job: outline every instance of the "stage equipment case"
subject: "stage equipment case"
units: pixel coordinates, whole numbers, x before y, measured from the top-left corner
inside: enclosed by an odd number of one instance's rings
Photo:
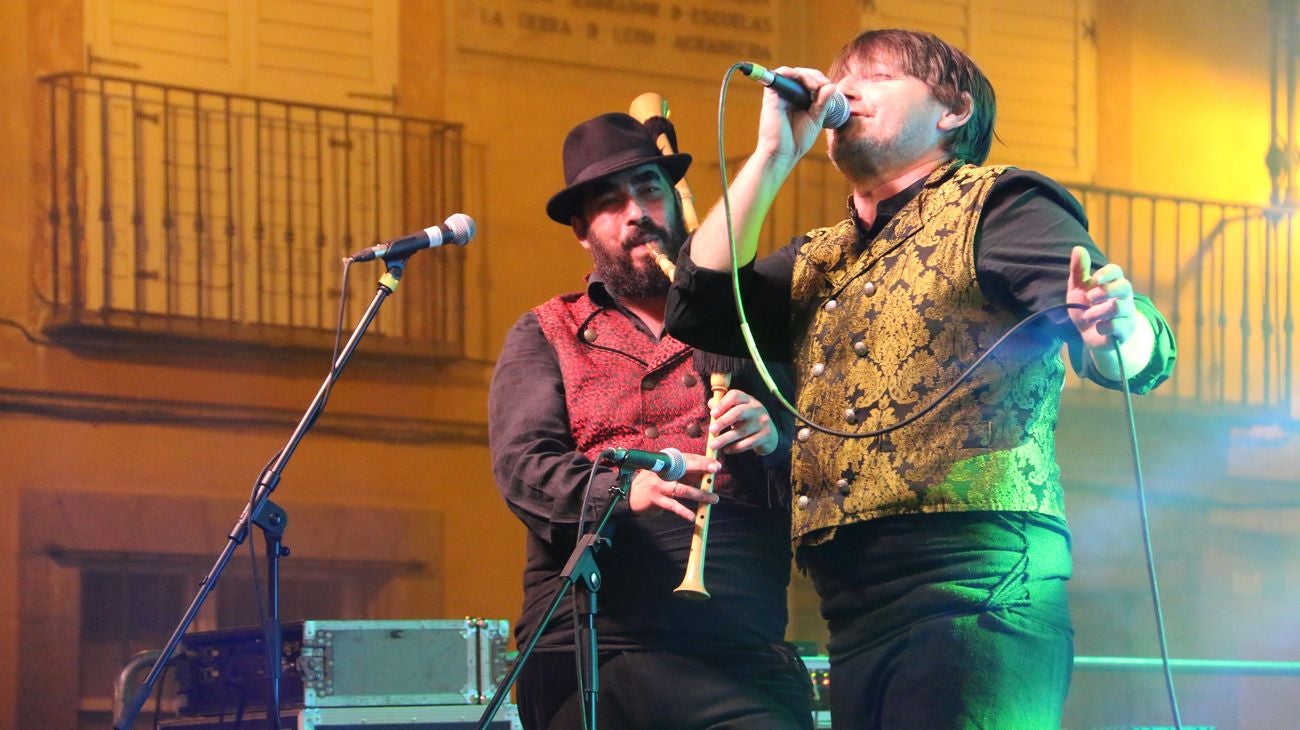
[[[478,705],[491,697],[507,670],[506,647],[509,628],[506,620],[467,619],[463,620],[380,621],[364,620],[310,620],[283,626],[281,697],[283,708],[311,708],[449,705]],[[180,669],[183,715],[229,715],[239,708],[265,708],[267,688],[262,632],[254,628],[187,635],[183,641],[185,661]]]

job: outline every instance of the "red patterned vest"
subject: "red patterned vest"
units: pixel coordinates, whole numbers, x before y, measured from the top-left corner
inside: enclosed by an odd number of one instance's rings
[[[688,453],[704,453],[709,416],[707,406],[708,388],[692,365],[692,348],[665,334],[656,344],[623,314],[596,306],[585,293],[573,293],[554,298],[533,310],[560,363],[571,431],[577,448],[592,459],[604,448],[618,447],[657,451],[671,446]],[[726,474],[714,481],[719,493],[727,490]]]
[[[694,524],[666,511],[615,521],[611,548],[597,555],[603,574],[598,622],[602,647],[764,648],[782,639],[786,625],[786,595],[791,559],[787,510],[769,502],[767,475],[762,458],[749,453],[723,458],[724,468],[714,486],[725,498],[712,509],[705,583],[712,599],[692,602],[672,595],[683,577]],[[614,446],[653,450],[671,447],[698,454],[705,450],[707,386],[692,364],[693,349],[668,336],[656,341],[621,311],[597,306],[585,293],[560,296],[532,310],[560,365],[571,432],[577,449],[592,457],[605,448]],[[569,617],[563,607],[542,645],[551,649],[567,645]],[[558,568],[568,547],[544,545],[530,538],[530,551],[551,551],[550,560]]]

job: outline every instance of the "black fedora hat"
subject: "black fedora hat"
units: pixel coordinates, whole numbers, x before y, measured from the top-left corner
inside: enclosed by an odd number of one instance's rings
[[[671,182],[675,183],[682,178],[691,162],[691,155],[684,153],[662,154],[647,127],[629,115],[621,113],[607,113],[582,123],[569,132],[563,146],[563,163],[566,187],[551,197],[546,207],[547,214],[552,220],[567,225],[578,211],[584,186],[594,181],[646,163],[655,163],[660,165]]]

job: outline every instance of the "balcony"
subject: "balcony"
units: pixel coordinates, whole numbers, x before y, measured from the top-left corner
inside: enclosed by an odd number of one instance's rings
[[[48,245],[38,288],[49,309],[45,334],[72,347],[107,339],[116,344],[190,340],[193,345],[329,348],[339,313],[341,259],[356,250],[433,224],[462,207],[462,128],[434,120],[304,104],[84,73],[62,73],[41,79],[48,93]],[[460,357],[464,352],[464,254],[456,248],[411,261],[401,287],[369,330],[367,351],[424,359]],[[345,328],[355,322],[374,292],[375,269],[361,266],[347,285]]]

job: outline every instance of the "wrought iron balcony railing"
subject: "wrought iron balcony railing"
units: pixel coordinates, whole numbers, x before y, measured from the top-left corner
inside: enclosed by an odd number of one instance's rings
[[[1168,318],[1179,342],[1180,358],[1171,382],[1162,387],[1163,394],[1207,404],[1252,406],[1295,418],[1300,401],[1294,374],[1298,343],[1295,338],[1297,255],[1297,214],[1293,208],[1256,206],[1140,193],[1086,185],[1070,185],[1071,191],[1086,205],[1093,236],[1112,259],[1123,266],[1138,290],[1151,296]]]
[[[433,120],[303,104],[97,75],[65,72],[42,79],[48,89],[49,213],[47,296],[53,310],[51,333],[106,329],[279,344],[311,345],[326,341],[336,322],[342,257],[357,249],[436,222],[460,207],[462,192],[462,139],[460,126]],[[464,341],[463,255],[450,249],[412,263],[401,288],[371,328],[381,349],[435,357],[461,355]],[[355,321],[373,293],[375,276],[352,276],[346,325]]]

